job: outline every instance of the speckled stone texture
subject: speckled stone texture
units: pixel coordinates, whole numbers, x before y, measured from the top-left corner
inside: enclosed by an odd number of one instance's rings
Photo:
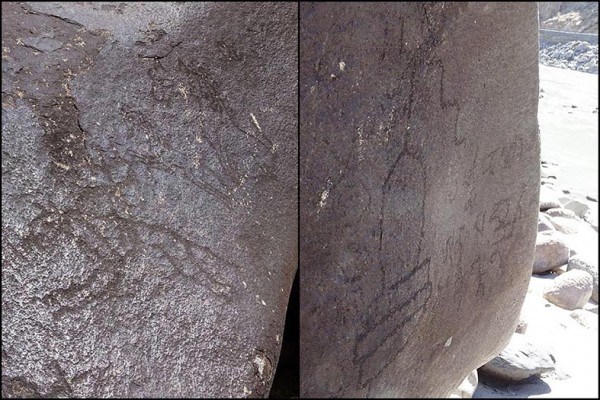
[[[540,168],[537,119],[538,85],[537,3],[300,3],[300,203],[301,395],[311,397],[446,397],[473,370],[500,352],[514,332],[531,272],[537,223]]]
[[[268,394],[279,353],[288,298],[297,263],[297,5],[265,3],[4,3],[2,9],[2,397],[262,397]]]

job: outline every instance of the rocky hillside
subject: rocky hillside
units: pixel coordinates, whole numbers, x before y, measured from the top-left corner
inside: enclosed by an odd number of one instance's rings
[[[598,2],[539,2],[539,10],[540,28],[564,31],[590,33],[598,34]]]
[[[572,41],[564,44],[561,43],[540,49],[540,63],[544,65],[566,69],[568,69],[597,74],[598,72],[598,45],[592,45],[589,43],[581,41]]]
[[[598,34],[598,2],[539,2],[539,13],[540,29],[547,29],[573,33],[553,33],[546,31],[540,32],[540,63],[549,66],[598,74],[598,53],[597,36],[589,35],[575,35],[577,34]],[[562,37],[566,35],[572,35],[575,37]]]

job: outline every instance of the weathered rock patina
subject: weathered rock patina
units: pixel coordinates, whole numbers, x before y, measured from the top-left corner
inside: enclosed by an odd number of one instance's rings
[[[536,231],[540,174],[537,118],[538,80],[537,7],[536,3],[300,3],[300,177],[301,395],[309,397],[446,397],[473,370],[501,352],[515,329],[531,272]]]
[[[287,302],[297,263],[297,12],[296,4],[246,3],[2,3],[2,397],[44,396],[107,397],[261,397],[268,394],[279,353]]]

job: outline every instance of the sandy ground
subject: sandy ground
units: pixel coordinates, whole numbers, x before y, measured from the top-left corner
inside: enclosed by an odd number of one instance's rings
[[[525,335],[534,343],[547,348],[556,360],[556,370],[539,378],[532,378],[522,383],[508,384],[480,376],[480,382],[473,398],[598,398],[598,314],[587,310],[577,310],[583,322],[579,322],[571,316],[572,312],[558,307],[546,301],[542,296],[543,288],[553,279],[552,275],[532,277],[521,316],[529,323]],[[585,308],[591,309],[598,308],[596,304],[590,300]]]
[[[527,321],[528,325],[525,335],[533,342],[546,347],[556,359],[556,371],[518,383],[510,384],[487,378],[480,374],[480,381],[473,398],[598,398],[598,305],[590,300],[584,310],[577,311],[579,321],[572,316],[572,312],[558,307],[546,301],[542,295],[544,286],[550,283],[555,275],[550,274],[543,276],[532,276],[521,316]],[[543,160],[559,163],[555,173],[559,188],[568,188],[582,196],[591,195],[598,199],[598,113],[592,113],[598,106],[598,75],[540,66],[540,86],[542,90],[539,108],[539,119]],[[597,255],[599,242],[589,243]],[[588,202],[589,206],[598,211],[598,202]]]
[[[598,75],[562,69],[540,65],[540,93],[538,117],[541,139],[542,159],[558,163],[556,170],[557,179],[575,191],[585,195],[592,195],[598,199],[598,113],[592,112],[598,108]]]

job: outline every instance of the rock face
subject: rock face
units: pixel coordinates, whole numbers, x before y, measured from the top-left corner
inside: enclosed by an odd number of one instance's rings
[[[572,310],[581,308],[587,303],[591,296],[593,288],[593,279],[590,273],[582,270],[575,269],[566,272],[555,278],[552,283],[544,291],[544,298],[556,305],[567,310]]]
[[[297,264],[297,6],[293,4],[143,3],[10,3],[2,3],[2,318],[2,397],[230,397],[267,395],[278,359],[287,301]]]
[[[592,276],[593,282],[593,288],[591,298],[598,304],[598,268],[597,259],[595,262],[591,259],[587,259],[579,255],[577,255],[570,258],[568,263],[567,270],[580,270],[588,272]]]
[[[528,341],[526,337],[516,332],[511,339],[507,347],[497,356],[486,364],[479,368],[479,371],[486,374],[502,380],[517,381],[523,380],[535,375],[554,370],[555,361],[550,353]]]
[[[535,250],[535,255],[533,265],[533,273],[541,273],[549,271],[568,263],[570,253],[568,244],[565,240],[564,234],[554,231],[544,231],[544,233],[538,235],[536,239]]]
[[[598,2],[539,2],[539,12],[540,28],[572,32],[581,32],[598,34]]]
[[[540,168],[536,113],[538,95],[537,10],[536,4],[466,3],[368,3],[300,3],[300,165],[301,365],[301,397],[447,397],[472,370],[496,355],[508,341],[515,328],[530,276],[536,230]],[[500,66],[497,59],[512,60]]]

